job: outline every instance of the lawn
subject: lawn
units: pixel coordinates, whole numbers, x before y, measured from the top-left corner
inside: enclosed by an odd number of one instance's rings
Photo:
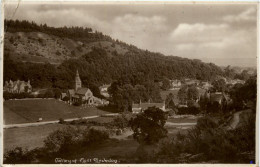
[[[105,114],[110,113],[99,109],[95,107],[84,107],[86,108],[73,106],[67,104],[62,101],[57,100],[53,99],[31,99],[27,100],[9,100],[4,102],[4,124],[9,125],[7,124],[29,123],[35,122],[40,118],[42,118],[42,121],[50,121],[57,120],[60,118],[66,119],[71,118],[76,118],[97,115]]]

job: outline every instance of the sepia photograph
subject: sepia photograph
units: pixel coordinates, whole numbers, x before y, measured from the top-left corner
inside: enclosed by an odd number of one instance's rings
[[[258,165],[257,116],[257,56],[258,43],[257,39],[258,3],[250,2],[196,2],[130,2],[43,2],[5,1],[2,14],[3,41],[2,50],[2,82],[3,148],[3,165],[15,164],[158,164],[235,164]]]

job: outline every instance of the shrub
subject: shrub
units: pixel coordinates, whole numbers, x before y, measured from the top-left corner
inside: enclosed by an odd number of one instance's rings
[[[106,132],[105,131],[101,131],[91,128],[88,132],[84,137],[83,139],[83,143],[89,145],[100,143],[109,138],[109,134]]]
[[[65,153],[70,151],[77,146],[81,144],[82,140],[82,136],[84,136],[87,132],[86,130],[73,127],[70,126],[63,129],[52,132],[44,141],[44,146],[48,151],[50,154],[61,153]]]
[[[63,118],[60,118],[59,121],[60,124],[64,124],[65,122]]]
[[[13,149],[8,151],[4,154],[4,163],[7,164],[23,164],[32,162],[34,160],[34,156],[32,156],[32,154],[26,149],[24,149],[20,147],[17,147]]]
[[[49,90],[47,90],[44,95],[44,98],[53,98],[54,96],[54,95],[53,91]]]

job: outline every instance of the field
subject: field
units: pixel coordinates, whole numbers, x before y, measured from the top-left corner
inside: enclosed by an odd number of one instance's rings
[[[12,128],[8,129],[4,129],[4,151],[14,148],[17,146],[25,148],[32,149],[38,147],[42,147],[44,139],[52,132],[59,129],[64,127],[68,125],[56,124],[48,124],[46,125],[36,126],[32,127]],[[119,140],[112,140],[105,143],[95,148],[88,150],[89,151],[82,154],[91,155],[108,157],[112,155],[118,156],[126,154],[131,153],[137,149],[138,143],[129,136],[133,133],[129,130],[122,135],[118,136],[111,136],[111,137]],[[190,126],[172,126],[167,125],[166,128],[170,136],[174,136],[177,132],[185,133]],[[101,123],[113,121],[111,117],[100,117],[91,119],[89,120]],[[194,120],[188,119],[172,119],[168,122],[183,122],[187,123],[188,122],[194,122]]]
[[[46,137],[52,132],[61,128],[65,127],[67,125],[57,124],[49,124],[47,125],[31,127],[15,128],[8,129],[4,129],[3,133],[4,133],[3,139],[4,145],[4,151],[17,147],[17,146],[29,149],[29,150],[34,148],[43,146],[43,142]]]
[[[81,107],[71,106],[61,101],[53,99],[30,99],[26,100],[9,100],[4,102],[4,124],[9,125],[7,124],[29,123],[35,122],[40,118],[42,118],[42,121],[50,121],[57,120],[60,118],[66,119],[71,118],[76,118],[96,115],[107,114],[108,112],[98,109],[95,107],[84,107],[86,108]]]

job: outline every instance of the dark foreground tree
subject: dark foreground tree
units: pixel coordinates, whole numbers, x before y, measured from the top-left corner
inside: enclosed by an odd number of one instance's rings
[[[152,144],[156,143],[167,135],[167,131],[164,127],[165,123],[166,123],[167,117],[166,113],[160,109],[155,107],[150,107],[142,113],[137,115],[136,117],[131,119],[130,121],[130,125],[134,133],[133,137],[140,143],[148,144]]]

